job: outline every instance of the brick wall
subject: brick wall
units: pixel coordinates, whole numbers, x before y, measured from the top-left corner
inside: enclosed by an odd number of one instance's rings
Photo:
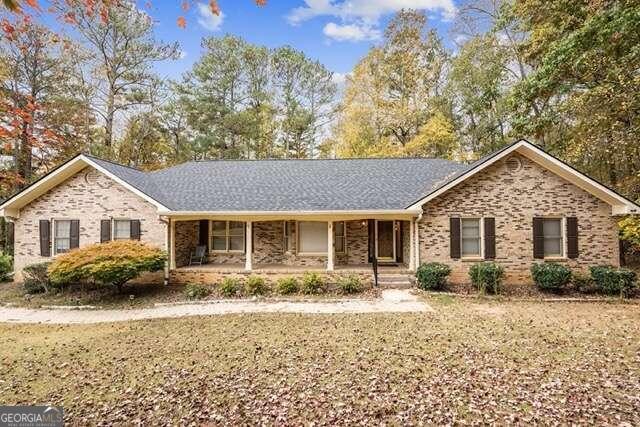
[[[80,247],[100,242],[100,223],[102,219],[118,218],[139,219],[141,223],[141,240],[166,249],[166,225],[158,219],[156,207],[96,170],[88,167],[30,203],[21,210],[20,215],[15,224],[15,260],[16,280],[22,280],[21,270],[25,265],[51,260],[40,256],[39,229],[39,220],[76,219],[80,221]]]
[[[616,220],[611,215],[611,206],[528,159],[514,154],[521,160],[522,167],[518,172],[507,169],[505,158],[423,206],[424,214],[419,226],[420,234],[420,262],[438,261],[450,265],[453,270],[451,278],[453,282],[468,282],[468,271],[473,262],[450,259],[449,220],[451,216],[478,216],[494,217],[496,222],[496,261],[505,267],[508,283],[530,283],[530,268],[533,262],[533,244],[532,219],[536,216],[577,216],[579,226],[579,258],[574,260],[560,260],[571,269],[586,269],[589,265],[602,264],[619,265],[619,251]]]

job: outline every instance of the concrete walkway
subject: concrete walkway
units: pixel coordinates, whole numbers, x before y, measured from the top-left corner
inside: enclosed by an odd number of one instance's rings
[[[363,300],[353,299],[341,301],[323,302],[264,302],[242,301],[215,301],[208,303],[172,305],[141,309],[109,310],[77,310],[53,309],[55,310],[0,307],[0,322],[9,323],[83,324],[88,324],[147,319],[170,318],[241,313],[304,313],[309,314],[366,313],[421,312],[434,311],[431,307],[420,300],[408,290],[400,290],[391,289],[382,291],[382,298],[375,300]]]

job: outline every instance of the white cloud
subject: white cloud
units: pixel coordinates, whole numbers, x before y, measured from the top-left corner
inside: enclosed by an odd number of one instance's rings
[[[346,24],[342,25],[331,22],[324,26],[323,33],[330,38],[339,41],[351,41],[355,42],[373,40],[379,39],[381,35],[380,31],[366,24]]]
[[[453,0],[330,0],[305,0],[305,6],[294,8],[287,17],[290,23],[295,25],[318,16],[335,16],[347,21],[360,20],[371,23],[377,22],[382,16],[400,11],[402,9],[410,9],[425,10],[431,12],[437,12],[445,19],[450,19],[457,13]]]
[[[210,31],[218,31],[223,23],[225,15],[221,11],[218,16],[212,12],[208,4],[202,3],[197,3],[198,14],[199,16],[197,22],[204,28]]]
[[[456,15],[456,9],[453,0],[304,0],[305,5],[292,9],[287,18],[291,25],[297,25],[316,17],[326,16],[340,19],[340,23],[331,22],[325,25],[323,32],[328,37],[340,41],[350,41],[354,42],[380,39],[381,33],[379,26],[380,17],[397,12],[403,9],[414,9],[428,11],[431,15],[436,14],[441,20],[450,20]]]

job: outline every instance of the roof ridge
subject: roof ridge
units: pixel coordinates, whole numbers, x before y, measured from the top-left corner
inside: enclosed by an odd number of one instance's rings
[[[360,160],[437,160],[460,164],[464,164],[458,161],[437,157],[396,157],[387,156],[383,157],[360,157],[338,158],[278,158],[256,159],[210,159],[190,160],[180,164],[193,163],[220,162],[256,162],[273,161],[277,162],[296,161],[337,161]],[[179,164],[174,166],[181,165]]]
[[[96,160],[102,161],[118,166],[126,168],[142,173],[146,173],[146,172],[137,168],[127,165],[122,164],[115,161],[103,158],[93,155],[85,153],[81,153],[82,155],[90,158]]]

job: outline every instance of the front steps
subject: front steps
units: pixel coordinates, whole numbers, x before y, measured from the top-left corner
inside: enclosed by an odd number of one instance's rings
[[[378,287],[384,289],[407,289],[413,287],[414,281],[414,277],[413,273],[386,273],[378,272]]]

